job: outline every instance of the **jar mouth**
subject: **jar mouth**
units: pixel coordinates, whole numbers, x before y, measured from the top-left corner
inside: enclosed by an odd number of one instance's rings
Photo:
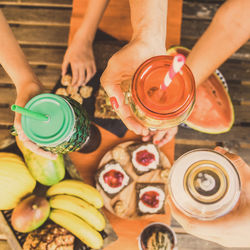
[[[163,55],[150,58],[140,65],[136,71],[133,78],[131,87],[132,97],[135,104],[147,115],[156,119],[172,119],[181,116],[191,108],[194,102],[195,96],[195,83],[193,75],[187,64],[183,66],[180,72],[176,74],[172,82],[166,90],[161,90],[160,86],[163,82],[163,80],[171,65],[174,56],[167,56]]]
[[[172,200],[177,208],[187,216],[196,218],[202,220],[211,220],[223,216],[232,210],[239,200],[241,189],[241,182],[240,177],[235,167],[231,161],[223,155],[216,151],[209,149],[202,148],[189,151],[184,154],[177,159],[171,169],[168,179],[168,189]],[[201,180],[197,182],[197,176]],[[215,175],[211,174],[212,171]]]
[[[25,105],[25,108],[48,115],[50,118],[48,122],[42,122],[32,119],[28,117],[22,116],[21,121],[24,132],[29,139],[34,142],[41,146],[47,146],[54,147],[69,139],[72,135],[74,130],[75,122],[76,121],[74,111],[68,101],[62,97],[54,94],[47,93],[45,94],[41,94],[34,97]]]

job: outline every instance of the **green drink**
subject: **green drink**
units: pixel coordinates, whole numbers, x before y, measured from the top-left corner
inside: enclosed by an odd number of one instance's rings
[[[63,97],[53,94],[40,94],[31,99],[25,106],[25,109],[44,115],[49,119],[40,120],[27,115],[22,115],[21,121],[23,130],[27,137],[32,141],[45,150],[50,152],[63,154],[81,149],[89,141],[90,129],[90,122],[86,112],[80,104],[72,99],[67,97]]]

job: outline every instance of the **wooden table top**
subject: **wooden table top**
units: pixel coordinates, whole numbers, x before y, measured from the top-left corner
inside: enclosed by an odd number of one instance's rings
[[[135,135],[132,131],[127,131],[124,137],[120,138],[99,126],[98,127],[101,133],[101,143],[97,150],[93,152],[88,154],[84,154],[76,152],[70,154],[70,157],[85,182],[94,185],[94,177],[98,167],[99,162],[106,152],[118,144],[122,142],[133,140],[139,140],[141,136]],[[148,218],[144,219],[122,219],[116,216],[109,212],[105,208],[103,211],[107,217],[113,228],[118,236],[118,240],[113,243],[104,249],[115,250],[119,249],[119,245],[127,249],[133,250],[138,248],[137,244],[137,239],[140,233],[146,225],[152,222],[163,222],[170,225],[170,214],[168,206],[164,215],[153,215]],[[161,150],[168,158],[171,163],[173,163],[174,155],[174,138],[172,141],[162,147]]]
[[[159,221],[170,225],[170,213],[168,208],[164,215],[154,215],[146,219],[135,219],[131,220],[127,219],[122,219],[103,209],[108,219],[118,236],[118,240],[113,243],[104,249],[114,250],[121,249],[121,245],[125,249],[133,250],[138,249],[138,236],[145,226],[152,222]],[[94,177],[99,163],[104,154],[116,145],[126,141],[140,139],[140,136],[135,135],[132,131],[127,131],[124,137],[120,138],[98,126],[100,130],[102,138],[100,146],[95,152],[88,154],[84,154],[75,152],[70,154],[71,159],[77,168],[83,180],[90,184],[94,184]],[[99,27],[100,29],[118,39],[127,41],[131,38],[132,30],[130,25],[129,8],[128,1],[126,0],[118,2],[114,0],[111,0],[102,20]],[[167,27],[168,31],[167,40],[167,46],[179,44],[180,40],[181,23],[182,15],[182,0],[170,0],[169,2]],[[71,21],[69,37],[69,44],[80,24],[86,8],[88,0],[74,0]],[[166,155],[171,163],[173,163],[174,157],[174,139],[172,141],[161,148],[161,149]],[[125,27],[122,29],[119,27]],[[116,22],[113,21],[115,18]],[[124,18],[119,18],[121,16]]]

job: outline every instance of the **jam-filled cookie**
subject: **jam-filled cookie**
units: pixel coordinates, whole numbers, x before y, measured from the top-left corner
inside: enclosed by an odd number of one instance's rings
[[[116,195],[126,187],[132,182],[132,178],[130,177],[119,163],[113,160],[111,160],[106,164],[99,169],[96,176],[96,180],[97,182],[106,194],[111,198],[112,198]]]
[[[163,183],[136,183],[136,197],[137,211],[138,215],[151,214],[162,214],[166,211],[164,209],[165,201],[165,194],[164,190],[165,186]]]

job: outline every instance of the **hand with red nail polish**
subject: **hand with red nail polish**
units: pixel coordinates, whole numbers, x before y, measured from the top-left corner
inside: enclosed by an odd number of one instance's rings
[[[116,98],[117,97],[112,96],[111,98],[110,96],[110,100],[111,106],[112,106],[114,110],[118,110],[119,106],[118,102]]]
[[[149,133],[148,129],[136,120],[130,109],[130,107],[126,104],[124,95],[127,90],[127,85],[129,85],[136,70],[140,65],[142,63],[153,56],[164,55],[166,54],[165,40],[166,38],[166,25],[167,5],[167,1],[157,0],[152,1],[148,0],[139,1],[129,0],[130,6],[131,22],[133,30],[133,33],[131,41],[111,57],[105,70],[101,78],[101,83],[109,97],[114,109],[128,128],[134,132],[143,136],[147,136]]]
[[[124,86],[131,83],[133,75],[139,65],[147,59],[154,56],[166,53],[165,47],[160,48],[152,50],[151,45],[146,43],[145,41],[137,40],[133,40],[119,51],[115,54],[112,57],[109,61],[106,69],[101,77],[101,83],[109,96],[111,104],[121,119],[127,127],[135,133],[145,136],[149,133],[148,129],[138,122],[134,115],[132,113],[130,107],[126,104],[125,99],[125,92],[121,89],[129,89]]]

